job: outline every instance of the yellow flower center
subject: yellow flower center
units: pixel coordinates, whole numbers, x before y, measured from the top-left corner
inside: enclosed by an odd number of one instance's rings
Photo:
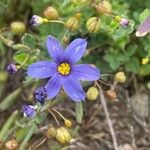
[[[63,75],[68,75],[70,72],[70,65],[67,63],[63,63],[59,65],[57,69],[59,70],[57,71]]]

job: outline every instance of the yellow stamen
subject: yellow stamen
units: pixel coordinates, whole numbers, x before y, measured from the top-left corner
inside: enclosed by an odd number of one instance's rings
[[[57,69],[59,70],[57,71],[63,75],[68,75],[70,72],[70,65],[67,63],[63,63],[59,65]]]

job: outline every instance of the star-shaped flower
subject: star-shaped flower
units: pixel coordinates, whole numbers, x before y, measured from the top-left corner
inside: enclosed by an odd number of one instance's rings
[[[53,61],[39,61],[32,64],[28,67],[27,75],[28,73],[28,75],[39,79],[50,78],[48,82],[45,87],[47,92],[48,98],[51,99],[57,95],[62,87],[69,97],[73,100],[77,102],[84,100],[86,95],[79,81],[78,80],[94,81],[99,79],[100,77],[100,72],[97,68],[87,64],[75,64],[76,62],[80,60],[82,56],[83,56],[86,49],[87,43],[85,39],[78,38],[72,41],[65,50],[63,48],[58,40],[51,36],[48,36],[46,43],[49,55],[52,57]]]

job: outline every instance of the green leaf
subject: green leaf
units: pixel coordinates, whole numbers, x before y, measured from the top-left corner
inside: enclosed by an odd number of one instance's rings
[[[140,65],[139,67],[139,60],[138,59],[134,57],[135,58],[131,58],[125,65],[126,70],[130,72],[137,73],[138,73]]]
[[[17,89],[8,95],[7,96],[4,100],[1,101],[0,106],[0,110],[3,110],[1,111],[8,109],[10,107],[11,107],[12,104],[16,102],[21,93],[22,89],[20,88]]]
[[[142,76],[146,76],[150,75],[150,64],[147,64],[143,65],[140,67],[139,74]]]
[[[33,36],[31,34],[25,33],[25,34],[22,38],[22,43],[32,49],[35,47],[35,40]]]
[[[77,123],[81,124],[83,115],[83,109],[82,102],[78,102],[77,104],[76,102],[76,108],[75,109],[76,113],[76,117]]]
[[[25,66],[27,66],[31,64],[37,60],[36,55],[35,57],[36,53],[34,53],[34,50],[32,54],[29,54],[27,51],[21,50],[19,51],[13,55],[13,59],[19,64]]]
[[[144,11],[140,14],[139,19],[139,20],[141,24],[146,18],[150,16],[150,9],[146,9],[148,8],[144,9]]]
[[[0,139],[1,141],[5,141],[6,140],[8,136],[9,130],[13,125],[17,117],[19,112],[16,110],[15,110],[5,122],[5,123],[1,129],[0,132]]]
[[[30,128],[29,125],[28,127],[22,128],[16,131],[15,133],[15,137],[18,142],[22,141],[25,137],[28,132],[29,132]]]

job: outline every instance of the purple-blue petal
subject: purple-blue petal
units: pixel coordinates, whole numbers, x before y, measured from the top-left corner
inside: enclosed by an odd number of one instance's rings
[[[78,80],[75,78],[71,76],[69,76],[67,77],[65,82],[63,82],[63,87],[68,96],[74,101],[77,102],[81,102],[79,101],[85,100],[85,92],[84,92],[82,87]]]
[[[62,46],[60,42],[52,36],[49,35],[47,39],[46,44],[49,54],[53,59],[53,60],[57,63],[63,62],[62,61],[64,57],[64,51]]]
[[[45,87],[47,92],[48,98],[51,99],[55,97],[58,93],[60,90],[62,86],[61,79],[61,75],[60,75],[56,73],[56,74],[52,76],[48,82]]]
[[[78,65],[74,65],[72,68],[72,75],[76,77],[77,79],[85,81],[85,80],[88,81],[94,81],[99,79],[100,77],[100,73],[99,69],[91,65],[85,64],[76,64]]]
[[[36,62],[30,65],[28,68],[27,72],[28,76],[31,76],[35,78],[41,79],[46,78],[48,78],[55,74],[57,69],[57,66],[55,62],[45,61],[40,61]]]
[[[144,20],[144,21],[138,28],[136,32],[136,36],[139,37],[143,37],[149,33],[150,31],[150,16],[148,17]]]
[[[67,49],[66,47],[65,55],[66,59],[70,61],[69,62],[73,64],[80,60],[81,58],[84,54],[86,49],[87,43],[88,42],[84,39],[79,38],[74,40],[68,45]]]

